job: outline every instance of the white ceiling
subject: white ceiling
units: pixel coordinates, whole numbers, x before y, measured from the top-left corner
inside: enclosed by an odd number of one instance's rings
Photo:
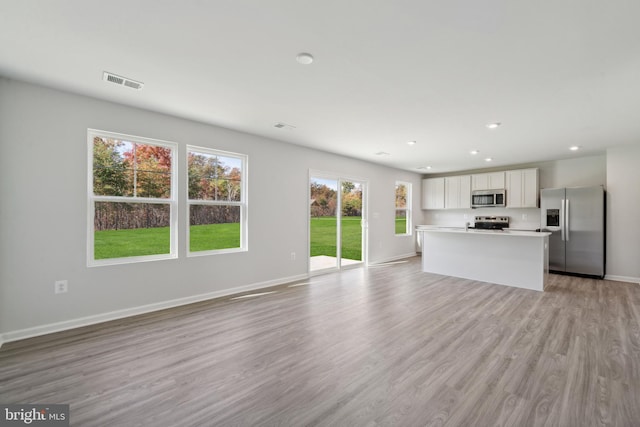
[[[145,108],[417,172],[419,167],[430,165],[432,173],[516,164],[600,153],[610,146],[640,142],[640,0],[573,0],[537,1],[491,0],[406,1],[390,0],[181,0],[0,0],[0,74],[138,107]],[[103,70],[145,82],[141,92],[102,81]],[[316,59],[312,65],[299,65],[294,58],[300,52],[311,52]],[[295,130],[273,128],[277,121],[295,125]],[[493,132],[484,126],[491,121],[503,124]],[[570,145],[582,146],[577,153],[568,151]],[[481,151],[476,157],[468,154],[473,148]],[[486,156],[495,159],[491,164],[483,162]]]

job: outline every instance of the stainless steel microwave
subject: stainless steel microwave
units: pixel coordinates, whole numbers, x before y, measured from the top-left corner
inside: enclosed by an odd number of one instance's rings
[[[496,189],[494,190],[476,190],[472,191],[471,196],[471,208],[492,207],[506,207],[506,190],[502,189]]]

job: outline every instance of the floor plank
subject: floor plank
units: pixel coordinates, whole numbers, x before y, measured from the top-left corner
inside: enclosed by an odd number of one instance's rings
[[[274,293],[242,299],[223,298],[3,345],[0,351],[0,402],[70,403],[72,426],[121,426],[138,425],[171,426],[235,425],[300,426],[640,426],[640,285],[554,275],[544,293],[421,272],[418,257],[405,262],[322,275],[297,283],[270,288]]]

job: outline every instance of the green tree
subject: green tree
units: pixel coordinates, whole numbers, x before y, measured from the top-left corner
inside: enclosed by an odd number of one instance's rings
[[[343,193],[342,194],[342,212],[343,216],[361,216],[362,212],[362,191],[360,187],[356,187],[355,183],[348,181],[343,181],[342,186]]]
[[[118,150],[123,144],[121,141],[105,138],[95,137],[93,143],[93,190],[95,195],[118,196],[125,195],[127,183],[126,173],[127,165]]]
[[[342,184],[342,190],[343,194],[346,194],[352,192],[355,188],[355,183],[348,181],[343,181]]]

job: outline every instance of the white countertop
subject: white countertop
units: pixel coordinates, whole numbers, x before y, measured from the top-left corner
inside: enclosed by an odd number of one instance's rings
[[[424,226],[416,226],[416,230],[422,232],[449,233],[453,233],[460,234],[460,233],[473,235],[473,234],[501,236],[520,237],[532,237],[543,238],[552,234],[548,232],[541,232],[505,229],[503,230],[492,230],[470,229],[467,230],[463,227],[456,227],[436,226],[426,225]]]

